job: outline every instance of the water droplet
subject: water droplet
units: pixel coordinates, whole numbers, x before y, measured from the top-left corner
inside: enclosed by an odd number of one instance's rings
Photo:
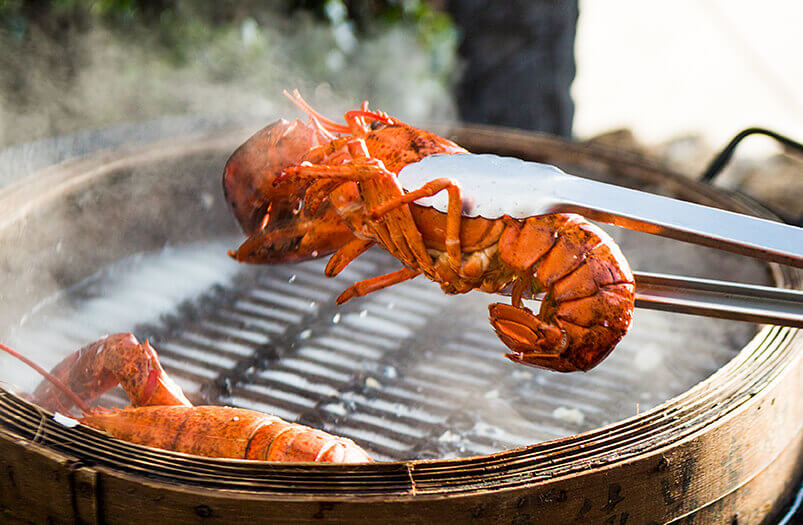
[[[210,192],[205,192],[200,195],[201,204],[204,209],[211,209],[214,203],[215,198]]]
[[[446,430],[445,432],[438,437],[438,441],[444,443],[455,443],[460,441],[461,439],[460,435],[455,433],[450,430]]]
[[[332,321],[333,324],[337,324],[339,323],[341,318],[341,314],[339,313],[338,313],[333,316]]]
[[[309,304],[310,308],[314,308],[317,307],[317,302],[315,301],[311,301]]]
[[[303,340],[309,339],[312,333],[311,329],[306,329],[299,334],[298,339]]]
[[[487,399],[497,399],[501,396],[498,389],[494,389],[485,393],[484,396]]]
[[[250,46],[256,44],[259,38],[260,33],[258,23],[252,18],[248,18],[243,21],[240,30],[242,42],[245,46]]]
[[[582,424],[584,420],[584,413],[575,408],[559,407],[552,411],[552,416],[567,423],[578,425]]]
[[[238,416],[234,416],[232,419],[232,421],[239,421],[240,418]]]
[[[484,436],[490,435],[495,436],[501,435],[503,432],[500,428],[482,421],[477,421],[474,426],[474,432]]]
[[[318,252],[317,250],[313,250],[311,253],[312,258],[313,257],[317,257],[318,256]]]
[[[379,389],[383,386],[382,385],[378,380],[372,377],[366,377],[365,382],[365,386],[369,388],[375,389]]]
[[[340,403],[325,406],[327,411],[339,416],[344,416],[347,414],[347,410],[344,404]]]
[[[290,276],[288,280],[289,283],[293,283],[296,279],[296,275],[294,274]]]
[[[55,412],[53,417],[54,421],[68,428],[72,428],[78,425],[79,421],[72,418],[64,415],[58,412]]]
[[[662,362],[664,358],[661,346],[653,343],[650,343],[643,345],[637,350],[633,359],[633,363],[637,370],[644,372],[656,369]]]
[[[359,317],[362,318],[363,318],[367,317],[368,311],[364,309],[359,313]]]

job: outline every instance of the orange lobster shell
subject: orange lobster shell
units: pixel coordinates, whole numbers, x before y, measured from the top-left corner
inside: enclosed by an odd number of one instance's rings
[[[589,370],[601,362],[628,331],[634,308],[634,277],[624,256],[608,234],[576,214],[561,214],[516,218],[506,215],[498,218],[464,217],[460,183],[439,177],[410,192],[401,187],[396,177],[403,167],[432,154],[465,153],[464,149],[448,140],[392,118],[381,112],[368,112],[368,105],[345,114],[346,125],[334,123],[315,111],[296,93],[290,98],[310,116],[310,123],[278,121],[257,133],[231,156],[224,171],[223,184],[230,206],[249,238],[231,255],[241,262],[258,263],[289,262],[322,256],[335,251],[326,268],[326,276],[333,276],[375,243],[383,247],[403,263],[401,270],[356,283],[337,298],[339,303],[424,274],[448,293],[465,293],[475,289],[494,294],[512,288],[512,304],[494,303],[489,306],[490,322],[501,340],[512,350],[506,357],[523,364],[562,372]],[[415,202],[445,190],[449,194],[447,213]],[[525,306],[523,300],[545,291],[538,315]]]

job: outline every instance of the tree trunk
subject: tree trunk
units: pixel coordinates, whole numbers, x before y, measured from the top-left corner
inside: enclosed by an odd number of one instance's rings
[[[464,62],[462,75],[457,87],[457,98],[461,118],[469,122],[495,124],[548,132],[564,136],[570,136],[574,107],[569,90],[575,74],[574,43],[578,13],[577,1],[513,0],[502,2],[490,0],[449,0],[448,8],[461,34],[460,55]]]

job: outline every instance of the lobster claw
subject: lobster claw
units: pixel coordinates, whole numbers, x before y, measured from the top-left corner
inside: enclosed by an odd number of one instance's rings
[[[239,262],[256,264],[298,262],[328,255],[355,238],[350,229],[341,221],[332,208],[328,207],[325,214],[312,220],[301,220],[294,224],[288,224],[277,227],[269,226],[256,232],[243,242],[237,250],[229,252],[229,255]]]

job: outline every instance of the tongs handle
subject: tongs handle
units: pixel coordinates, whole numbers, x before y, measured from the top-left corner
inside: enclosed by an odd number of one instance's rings
[[[636,307],[655,310],[707,316],[717,318],[803,328],[803,291],[714,280],[634,271]],[[513,287],[509,286],[498,293],[510,296]],[[542,301],[544,292],[528,298]]]
[[[493,155],[467,154],[432,155],[404,167],[397,175],[402,187],[408,190],[419,188],[436,176],[451,178],[461,185],[465,199],[463,214],[469,217],[480,216],[491,219],[507,216],[519,219],[554,213],[576,213],[598,221],[772,261],[803,268],[803,228],[679,200],[570,175],[553,166]],[[415,202],[446,213],[448,197],[442,192],[434,196],[420,199]]]
[[[463,211],[463,215],[493,219],[505,216],[521,219],[543,214],[569,212],[628,228],[803,268],[803,228],[696,204],[569,175],[552,166],[488,154],[431,155],[402,169],[398,175],[404,189],[418,188],[431,180],[433,174],[452,178],[460,184],[470,203]],[[793,291],[689,278],[638,274],[636,290],[637,305],[666,310],[801,327],[801,295]],[[443,194],[415,202],[446,213],[448,200]]]
[[[656,310],[702,315],[719,318],[803,328],[803,291],[762,286],[650,273],[634,272],[636,283],[636,306]]]
[[[757,258],[803,268],[803,228],[732,212],[602,183],[591,183],[584,181],[575,184],[578,191],[563,203],[557,204],[552,211],[577,213],[592,219],[613,224],[627,228],[729,251]]]

